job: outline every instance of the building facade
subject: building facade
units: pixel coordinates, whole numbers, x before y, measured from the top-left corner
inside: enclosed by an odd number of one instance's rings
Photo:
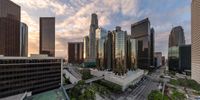
[[[138,50],[138,57],[137,59],[138,67],[144,69],[150,69],[151,63],[151,59],[154,59],[150,57],[151,53],[150,55],[151,51],[150,44],[150,22],[148,18],[147,18],[143,20],[138,22],[131,25],[131,34],[134,39],[136,39],[138,43],[137,42],[138,48],[137,46]]]
[[[138,66],[137,63],[137,56],[138,50],[137,49],[138,45],[137,44],[137,40],[132,38],[133,37],[129,36],[127,38],[127,69],[130,70],[136,70]]]
[[[68,45],[68,63],[76,64],[80,64],[83,63],[84,60],[83,55],[84,51],[83,53],[84,49],[83,43],[84,44],[83,42],[69,42]]]
[[[20,56],[20,18],[21,18],[20,14],[21,10],[20,6],[16,5],[16,4],[9,0],[0,0],[0,55],[9,56]]]
[[[179,47],[180,62],[179,65],[180,63],[181,71],[184,72],[182,71],[187,72],[191,72],[191,45],[183,45]]]
[[[107,40],[106,38],[105,46],[106,47],[105,50],[106,59],[105,57],[106,62],[106,66],[108,70],[112,70],[113,68],[113,49],[112,51],[113,47],[113,42],[112,44],[113,40],[113,36],[112,32],[108,31]]]
[[[20,56],[27,57],[28,57],[28,27],[25,23],[21,23],[20,26]]]
[[[115,31],[113,31],[113,50],[112,48],[113,52],[113,72],[119,75],[124,75],[127,71],[127,33],[126,31],[122,31],[121,28],[122,27],[117,26]]]
[[[166,61],[165,56],[162,56],[162,65],[163,67],[166,63]]]
[[[107,45],[105,45],[107,37],[107,33],[108,34],[106,30],[102,28],[98,28],[96,31],[96,40],[99,40],[95,42],[97,42],[97,46],[96,44],[97,48],[97,52],[96,50],[97,54],[97,60],[96,58],[97,62],[96,60],[97,66],[97,68],[100,70],[105,70],[106,68],[106,47],[105,46]]]
[[[168,60],[168,64],[169,70],[174,71],[181,73],[186,72],[187,70],[187,72],[191,70],[191,45],[183,45],[179,46],[176,46],[169,48],[169,52],[168,56],[169,56]]]
[[[91,62],[95,62],[96,60],[96,30],[98,27],[98,18],[96,14],[94,12],[91,16],[91,22],[89,36],[89,58]]]
[[[50,90],[60,87],[60,86],[62,82],[62,75],[61,73],[62,69],[62,65],[63,61],[61,59],[57,58],[49,57],[45,58],[41,57],[42,58],[26,57],[0,57],[0,98],[23,93],[28,92],[32,92],[33,95],[39,93]]]
[[[84,40],[84,60],[88,59],[89,57],[89,37],[87,36],[85,36],[83,42]]]
[[[155,52],[154,57],[156,59],[155,62],[155,67],[161,67],[162,65],[162,52]]]
[[[155,62],[154,59],[154,52],[155,48],[154,43],[155,45],[155,39],[154,34],[155,36],[155,32],[154,28],[151,28],[150,37],[150,63],[152,64],[150,64],[153,68],[155,66],[154,63]]]
[[[179,69],[179,47],[177,46],[172,46],[174,47],[170,47],[168,50],[168,66],[170,71],[178,71]]]
[[[185,40],[184,31],[182,27],[181,26],[177,26],[177,27],[172,28],[169,38],[169,48],[175,46],[185,45]]]
[[[168,56],[168,64],[169,70],[174,71],[176,71],[182,73],[182,68],[180,64],[180,46],[185,45],[185,40],[184,31],[182,27],[180,26],[175,26],[177,27],[173,27],[169,36],[169,41]]]
[[[200,9],[200,1],[198,0],[192,0],[191,13],[192,14],[191,21],[191,25],[192,41],[192,79],[196,80],[199,84],[200,82],[200,76],[199,78],[200,74],[200,54],[199,56],[200,52],[200,29],[199,31],[200,27],[200,16],[199,18],[200,12],[199,13]]]
[[[41,54],[47,54],[49,56],[54,57],[55,55],[55,17],[41,17],[40,20],[40,51],[39,49],[40,53]]]

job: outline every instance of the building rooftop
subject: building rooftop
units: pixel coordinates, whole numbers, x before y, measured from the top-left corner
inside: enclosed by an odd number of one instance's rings
[[[66,100],[66,98],[64,94],[60,88],[58,89],[57,89],[45,92],[31,96],[25,99],[26,100]]]
[[[149,19],[147,18],[144,19],[131,25],[132,27],[135,26],[136,26],[143,23],[148,22],[149,22]]]
[[[6,56],[0,55],[0,59],[2,60],[3,59],[64,59],[60,57],[50,57],[47,55],[33,54],[32,53],[30,57],[22,57],[18,56],[20,57],[14,56]]]
[[[19,94],[7,97],[3,98],[0,99],[1,100],[21,100],[24,94],[24,93],[20,94]]]

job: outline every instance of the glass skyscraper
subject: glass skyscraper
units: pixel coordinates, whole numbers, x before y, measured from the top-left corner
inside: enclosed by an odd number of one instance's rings
[[[181,26],[177,26],[177,27],[172,28],[169,38],[169,47],[177,46],[184,45],[185,45],[185,40],[184,31],[182,27]]]
[[[122,27],[117,26],[115,31],[113,31],[113,51],[114,49],[113,57],[114,55],[113,60],[113,69],[114,73],[118,74],[119,75],[124,75],[127,71],[127,54],[126,56],[127,52],[127,33],[126,31],[122,31],[121,28]]]
[[[138,54],[137,47],[137,40],[133,39],[130,39],[131,47],[131,71],[133,69],[137,69],[137,52]]]
[[[137,69],[137,53],[138,53],[137,49],[138,45],[137,44],[137,40],[132,38],[131,36],[126,37],[128,38],[127,43],[127,50],[128,48],[127,53],[127,66],[128,70],[133,70]]]
[[[113,40],[113,36],[112,32],[108,31],[107,40],[106,38],[105,46],[106,48],[105,49],[106,53],[105,51],[106,59],[105,57],[106,65],[106,66],[108,70],[112,70],[113,66],[113,52],[112,47],[113,49],[113,42],[112,44]]]
[[[102,28],[98,28],[96,31],[96,39],[98,40],[97,43],[97,67],[99,70],[103,70],[106,69],[106,55],[105,54],[106,50],[104,49],[106,49],[105,44],[107,36],[107,34],[108,34],[106,30]]]
[[[137,57],[138,67],[144,69],[150,69],[151,63],[151,59],[153,59],[151,55],[151,47],[150,42],[151,44],[150,40],[151,42],[150,35],[150,22],[148,18],[147,18],[143,20],[135,23],[131,25],[131,34],[133,38],[137,40],[138,44],[137,42],[138,48],[138,55]]]
[[[171,32],[169,36],[169,42],[168,57],[168,64],[169,70],[173,71],[177,71],[181,73],[182,72],[180,64],[179,51],[180,51],[179,48],[181,45],[185,45],[185,41],[184,32],[183,28],[181,26],[177,26],[177,27],[172,28]]]

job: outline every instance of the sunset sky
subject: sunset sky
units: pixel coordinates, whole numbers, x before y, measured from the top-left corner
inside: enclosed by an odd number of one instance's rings
[[[56,17],[56,57],[67,57],[67,42],[82,41],[84,36],[89,34],[89,30],[91,14],[93,12],[97,13],[99,20],[99,26],[103,27],[108,30],[113,30],[117,26],[121,26],[123,30],[127,30],[130,35],[130,28],[132,24],[143,19],[147,17],[150,19],[151,25],[155,30],[155,45],[156,51],[160,51],[167,55],[168,45],[168,40],[169,34],[173,26],[177,26],[179,25],[183,26],[187,43],[190,44],[191,42],[191,34],[190,30],[191,18],[191,14],[190,8],[191,4],[191,0],[11,0],[21,6],[21,21],[26,23],[29,28],[29,54],[38,53],[39,49],[39,17]]]

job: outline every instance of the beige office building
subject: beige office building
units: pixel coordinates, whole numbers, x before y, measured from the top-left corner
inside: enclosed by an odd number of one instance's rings
[[[196,80],[199,84],[200,82],[200,0],[192,0],[191,12],[192,14],[191,25],[192,41],[192,79]]]

